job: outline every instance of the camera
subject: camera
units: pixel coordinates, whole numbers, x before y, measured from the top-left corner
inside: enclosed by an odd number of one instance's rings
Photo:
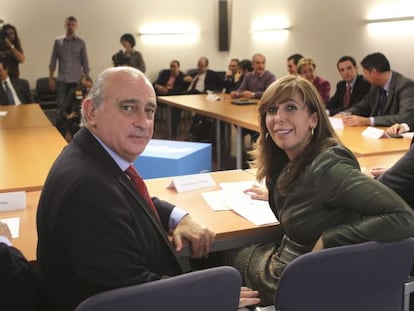
[[[112,56],[112,61],[114,65],[115,66],[119,66],[128,65],[128,60],[125,56],[122,50],[119,50],[117,53]]]

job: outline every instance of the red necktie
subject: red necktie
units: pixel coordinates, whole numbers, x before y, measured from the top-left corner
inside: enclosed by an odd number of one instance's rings
[[[347,86],[343,101],[343,108],[348,108],[350,103],[351,89],[351,85],[349,84],[347,84]]]
[[[135,187],[139,193],[144,199],[150,207],[158,219],[159,220],[160,220],[159,215],[148,192],[147,188],[143,180],[136,170],[133,165],[130,165],[125,172],[130,178]]]

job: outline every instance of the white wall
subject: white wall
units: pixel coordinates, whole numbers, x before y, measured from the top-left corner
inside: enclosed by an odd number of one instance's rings
[[[389,6],[393,9],[403,4],[404,8],[402,15],[414,15],[413,1],[403,0],[348,0],[344,1],[324,0],[291,0],[287,1],[267,0],[231,0],[231,43],[229,52],[218,52],[217,16],[218,12],[218,0],[88,0],[0,0],[0,18],[15,25],[18,30],[26,56],[26,61],[21,67],[22,76],[30,80],[32,88],[37,77],[48,75],[48,64],[54,37],[64,32],[63,23],[66,16],[75,15],[79,22],[78,35],[86,40],[93,78],[105,68],[111,65],[111,56],[121,48],[119,37],[125,32],[138,33],[141,27],[149,22],[191,22],[199,26],[201,30],[200,40],[194,44],[181,45],[177,44],[167,45],[146,44],[137,36],[137,49],[141,51],[147,64],[147,75],[153,80],[159,70],[168,66],[169,60],[179,59],[184,70],[195,66],[197,58],[202,55],[207,56],[210,60],[210,68],[216,70],[224,70],[230,57],[249,58],[257,51],[267,55],[267,68],[279,77],[286,74],[286,56],[296,52],[313,57],[317,64],[318,73],[329,80],[333,87],[339,78],[336,69],[336,60],[345,53],[354,56],[358,62],[368,53],[381,51],[389,58],[392,68],[414,79],[414,67],[411,61],[414,49],[414,22],[404,28],[409,32],[403,33],[401,28],[390,35],[372,35],[364,22],[370,11],[380,6]],[[291,27],[285,38],[258,42],[254,41],[249,31],[253,22],[257,19],[273,16],[286,16]]]

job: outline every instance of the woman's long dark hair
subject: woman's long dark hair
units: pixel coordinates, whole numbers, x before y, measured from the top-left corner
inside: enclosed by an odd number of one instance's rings
[[[299,176],[321,151],[327,147],[339,144],[339,139],[331,125],[325,110],[323,102],[316,88],[307,80],[297,76],[289,75],[279,79],[268,87],[264,93],[259,104],[259,114],[260,134],[253,154],[254,156],[253,167],[257,167],[257,179],[261,180],[265,178],[268,185],[272,185],[284,169],[284,173],[278,182],[278,187],[280,191],[284,192],[289,190],[294,184]],[[317,123],[310,141],[303,151],[294,161],[290,162],[284,150],[277,146],[268,133],[266,125],[266,114],[269,106],[279,103],[291,98],[295,95],[299,95],[303,100],[310,115],[316,113],[317,119]]]

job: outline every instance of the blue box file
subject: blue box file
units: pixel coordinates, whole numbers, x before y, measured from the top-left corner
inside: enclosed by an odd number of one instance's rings
[[[141,176],[145,179],[192,174],[196,174],[202,172],[211,172],[212,166],[212,147],[210,143],[202,143],[151,139],[143,153],[135,160],[134,164]]]

